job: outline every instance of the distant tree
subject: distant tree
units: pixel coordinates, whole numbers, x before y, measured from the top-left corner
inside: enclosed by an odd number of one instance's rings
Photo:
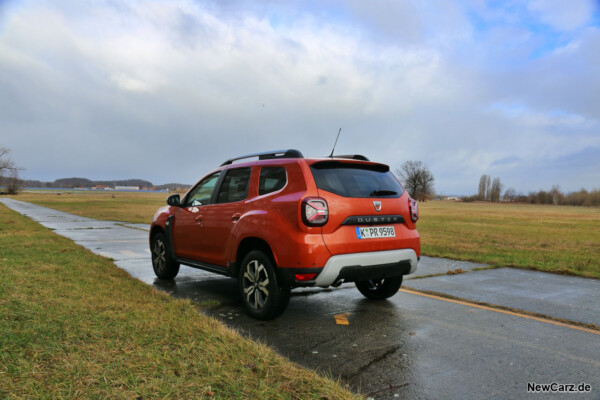
[[[4,176],[2,175],[8,170],[14,167],[13,163],[12,162],[8,157],[8,155],[10,151],[8,148],[0,147],[0,176]]]
[[[583,206],[586,202],[586,201],[589,197],[590,194],[586,189],[582,188],[578,191],[569,193],[566,200],[567,204],[577,206]]]
[[[478,200],[484,201],[486,198],[487,183],[489,176],[485,174],[483,175],[482,175],[479,182],[478,193]]]
[[[510,187],[506,189],[504,193],[503,198],[506,201],[510,201],[510,202],[514,201],[517,196],[517,194],[516,189]]]
[[[420,201],[424,201],[428,198],[433,195],[434,191],[433,186],[434,178],[428,167],[422,161],[405,161],[397,172],[403,181],[405,186],[411,197]]]
[[[21,182],[19,179],[18,174],[19,168],[15,166],[14,162],[8,157],[10,150],[4,147],[0,147],[0,186],[4,186],[4,190],[9,194],[16,194],[21,187]]]
[[[559,185],[553,185],[550,191],[550,194],[552,198],[552,204],[556,205],[563,204],[564,204],[564,199],[565,201],[564,195],[560,190],[560,189]]]
[[[488,175],[486,181],[486,193],[485,200],[487,201],[491,201],[491,185],[492,179],[491,181],[491,176]]]
[[[500,200],[500,196],[502,188],[502,184],[501,183],[500,178],[496,177],[497,178],[494,178],[491,186],[490,195],[490,201],[495,202],[499,202]]]
[[[94,186],[93,182],[86,178],[82,178],[74,177],[72,178],[64,178],[58,179],[54,181],[54,187],[63,188],[89,187]]]

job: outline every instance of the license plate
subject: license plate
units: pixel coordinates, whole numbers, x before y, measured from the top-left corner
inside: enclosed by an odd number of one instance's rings
[[[395,237],[395,230],[393,226],[382,226],[378,227],[356,227],[356,234],[358,239],[386,238]]]

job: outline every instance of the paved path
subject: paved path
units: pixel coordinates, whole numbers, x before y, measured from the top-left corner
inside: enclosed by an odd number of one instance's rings
[[[435,276],[422,279],[414,279],[426,275],[442,274],[459,269],[467,271],[486,265],[440,258],[422,257],[417,272],[407,277],[405,286],[419,290],[431,291],[470,300],[508,307],[572,321],[600,325],[600,280],[580,278],[507,268],[486,270],[463,274]],[[113,259],[116,265],[128,271],[132,276],[153,285],[156,279],[151,266],[148,239],[148,225],[95,220],[7,198],[0,198],[1,202],[95,253]],[[181,277],[206,276],[216,278],[216,275],[188,267],[182,267]]]
[[[98,254],[114,259],[116,264],[135,277],[175,296],[217,305],[204,309],[209,314],[247,335],[262,340],[293,361],[340,377],[354,388],[377,399],[412,398],[480,399],[485,398],[515,399],[526,398],[572,398],[567,395],[527,394],[527,383],[589,383],[594,388],[592,393],[574,395],[578,399],[600,399],[600,334],[512,315],[408,292],[401,292],[388,301],[374,302],[365,300],[351,284],[345,284],[336,289],[295,289],[288,311],[276,320],[267,322],[253,320],[245,315],[237,298],[237,289],[235,280],[183,266],[175,281],[165,282],[154,277],[150,260],[147,225],[94,220],[6,198],[0,198],[0,202]],[[505,268],[407,280],[406,286],[548,315],[569,320],[600,324],[599,303],[600,281]],[[469,271],[482,265],[449,260],[423,257],[417,272],[422,275],[439,274],[458,269]],[[337,325],[333,316],[346,313],[350,325]]]
[[[55,231],[55,232],[72,240],[76,243],[95,253],[113,260],[117,266],[125,270],[132,276],[152,285],[156,279],[152,267],[148,235],[149,225],[98,220],[80,216],[8,198],[0,198],[0,202],[12,209]],[[213,275],[199,270],[182,266],[181,273],[187,275]]]
[[[600,327],[600,280],[583,278],[508,268],[501,268],[454,275],[447,275],[415,280],[406,282],[406,286],[419,290],[424,290],[442,293],[456,297],[522,310],[566,320],[591,324]]]

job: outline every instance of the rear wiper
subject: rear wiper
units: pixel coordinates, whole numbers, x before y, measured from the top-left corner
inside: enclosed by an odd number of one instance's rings
[[[370,195],[371,197],[376,196],[397,195],[396,194],[398,193],[396,191],[388,190],[374,190]]]

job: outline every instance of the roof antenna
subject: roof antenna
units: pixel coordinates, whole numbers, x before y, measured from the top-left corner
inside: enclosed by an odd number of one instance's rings
[[[333,154],[334,154],[335,147],[339,138],[339,136],[341,132],[341,128],[340,128],[337,135],[332,151],[330,155],[329,154],[329,158],[333,158]]]

